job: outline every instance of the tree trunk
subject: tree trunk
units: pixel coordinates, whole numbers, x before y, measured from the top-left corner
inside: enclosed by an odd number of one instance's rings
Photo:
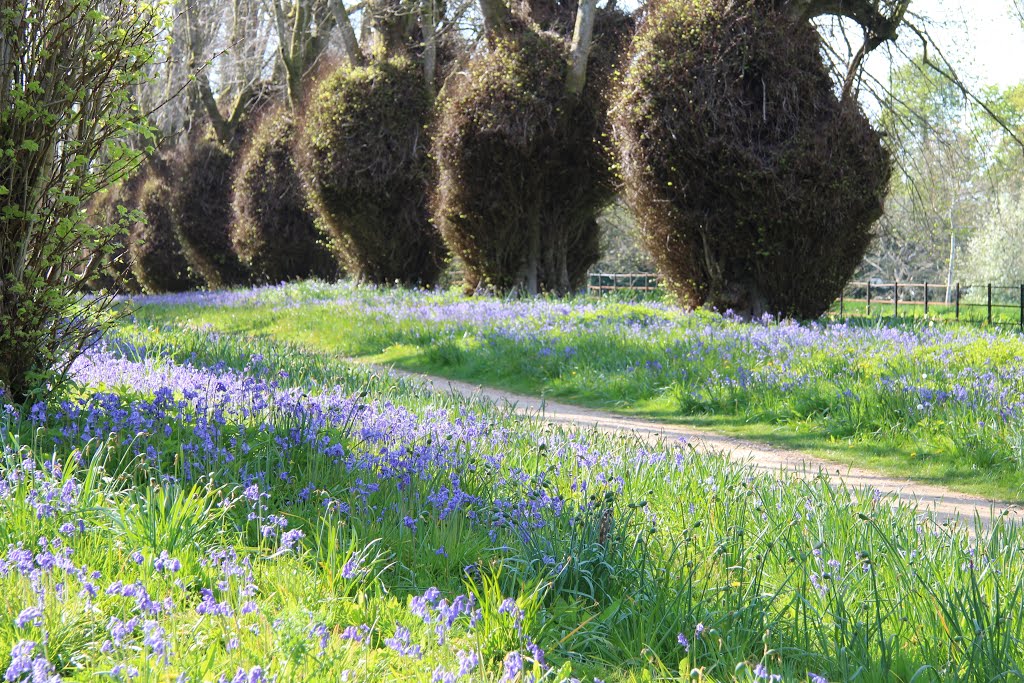
[[[580,0],[577,10],[574,31],[570,51],[570,61],[566,84],[566,90],[572,96],[577,96],[582,93],[586,82],[587,65],[592,44],[594,23],[595,19],[597,0]]]
[[[350,64],[357,67],[365,65],[365,58],[351,23],[349,14],[343,0],[334,0],[330,5],[340,32],[342,44]]]
[[[539,277],[541,265],[541,229],[539,207],[533,206],[528,209],[527,218],[527,228],[529,232],[527,246],[527,257],[525,271],[525,284],[527,292],[530,296],[536,296],[539,291]]]
[[[424,41],[423,64],[426,87],[432,100],[436,94],[436,83],[437,45],[435,0],[424,0],[424,8],[419,17]]]
[[[192,86],[193,97],[198,98],[198,103],[202,105],[218,139],[225,143],[230,137],[231,131],[220,111],[213,93],[204,67],[200,67],[198,63],[200,56],[196,47],[198,32],[191,2],[185,1],[183,11],[186,27],[185,31],[188,53],[189,70],[195,74]]]
[[[484,22],[485,33],[489,35],[500,35],[507,34],[511,28],[512,16],[511,12],[507,4],[501,0],[480,0],[480,7]]]
[[[795,20],[809,20],[821,15],[832,15],[846,17],[856,22],[868,32],[867,46],[865,51],[869,52],[885,41],[896,41],[897,31],[902,23],[911,0],[898,0],[887,15],[880,10],[881,0],[787,0],[780,6]]]

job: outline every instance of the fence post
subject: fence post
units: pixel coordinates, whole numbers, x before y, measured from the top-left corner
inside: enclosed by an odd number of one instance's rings
[[[924,286],[924,314],[927,318],[929,311],[929,283],[925,281]]]
[[[990,282],[987,286],[987,319],[988,325],[992,325],[992,286]]]
[[[1024,332],[1024,284],[1020,284],[1020,327],[1022,332]]]
[[[960,283],[957,281],[955,291],[955,319],[959,322],[960,314]]]
[[[899,293],[899,287],[898,282],[894,281],[894,317],[898,318],[898,307],[899,301],[898,297]]]
[[[865,285],[867,285],[866,302],[866,311],[868,316],[870,316],[871,310],[871,283],[870,278]]]
[[[839,301],[840,305],[840,318],[843,319],[844,317],[844,299],[845,287],[840,293]],[[1024,311],[1024,297],[1022,297],[1022,311]],[[1024,292],[1024,285],[1022,285],[1022,292]],[[1022,317],[1022,321],[1024,321],[1024,317]],[[1024,322],[1021,323],[1024,325]]]

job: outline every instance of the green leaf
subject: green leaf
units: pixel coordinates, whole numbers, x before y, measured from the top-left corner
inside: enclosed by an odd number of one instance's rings
[[[25,139],[21,144],[21,149],[28,151],[33,153],[38,151],[39,147],[38,143],[33,140]]]

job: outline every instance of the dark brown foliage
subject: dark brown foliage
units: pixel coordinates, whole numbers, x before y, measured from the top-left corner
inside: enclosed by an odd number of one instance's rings
[[[891,165],[880,139],[852,98],[840,102],[821,59],[821,37],[807,21],[793,22],[775,10],[771,0],[665,0],[652,8],[634,43],[630,65],[621,88],[615,124],[627,194],[648,247],[666,283],[685,306],[708,305],[748,315],[770,312],[810,319],[826,311],[859,264],[872,237],[872,224],[881,216]]]
[[[537,290],[563,294],[583,284],[588,268],[600,257],[600,235],[596,216],[613,200],[615,185],[605,138],[607,107],[605,93],[624,40],[632,30],[632,21],[621,12],[598,14],[586,86],[580,98],[567,95],[565,85],[568,63],[568,47],[565,38],[519,21],[507,37],[495,38],[487,51],[472,60],[461,76],[450,82],[442,98],[434,150],[440,172],[433,213],[450,248],[465,262],[467,287],[487,286],[502,291],[528,288],[535,267]]]
[[[428,286],[436,282],[442,270],[445,256],[444,247],[435,228],[429,223],[427,196],[430,173],[425,127],[430,117],[430,104],[420,67],[406,58],[396,58],[357,68],[343,66],[325,79],[315,88],[300,135],[300,166],[313,208],[337,245],[347,271],[361,280],[376,283],[397,283]]]
[[[170,166],[168,183],[172,190],[170,203],[175,232],[189,265],[211,288],[222,288],[243,284],[248,281],[248,274],[232,248],[230,234],[232,216],[231,199],[235,155],[208,132],[194,137],[183,144]]]
[[[137,293],[141,291],[141,286],[134,276],[130,259],[128,242],[131,225],[125,212],[138,208],[138,193],[144,179],[144,172],[140,171],[103,191],[90,202],[86,210],[89,222],[93,224],[112,225],[120,225],[122,230],[107,243],[101,251],[91,256],[99,261],[93,271],[93,275],[84,285],[92,291],[110,291],[120,293]]]
[[[141,188],[138,193],[138,208],[146,215],[146,221],[135,225],[131,231],[129,243],[133,270],[136,278],[146,293],[178,292],[196,288],[203,283],[190,272],[180,244],[174,232],[174,224],[170,208],[172,192],[168,186],[166,176],[154,169],[145,174]]]
[[[338,276],[338,266],[334,257],[322,243],[322,238],[315,226],[312,212],[307,205],[293,157],[295,125],[290,113],[284,108],[267,115],[257,127],[240,158],[234,184],[234,219],[231,231],[231,239],[235,252],[256,281],[273,283],[311,277],[329,279]]]

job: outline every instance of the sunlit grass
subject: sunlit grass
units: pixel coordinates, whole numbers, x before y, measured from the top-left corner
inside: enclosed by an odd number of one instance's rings
[[[758,438],[778,446],[798,446],[814,455],[1007,501],[1021,500],[1024,479],[1024,341],[1016,334],[905,319],[893,325],[863,320],[806,327],[788,323],[746,324],[708,313],[686,314],[660,302],[628,302],[593,298],[535,303],[465,300],[452,293],[426,294],[306,284],[273,289],[233,306],[148,307],[139,313],[141,322],[209,324],[221,330],[293,342],[312,349],[659,420],[715,426],[730,434]]]
[[[10,681],[49,680],[55,675],[76,680],[384,681],[671,680],[991,681],[1019,679],[1024,650],[1022,535],[1000,517],[990,525],[937,524],[911,507],[868,490],[851,492],[820,477],[810,481],[754,474],[727,459],[676,443],[657,448],[633,438],[570,430],[513,416],[507,408],[427,392],[414,383],[370,373],[337,357],[273,339],[215,332],[196,322],[150,327],[142,315],[75,367],[79,386],[63,403],[0,409],[0,606],[0,668]]]

